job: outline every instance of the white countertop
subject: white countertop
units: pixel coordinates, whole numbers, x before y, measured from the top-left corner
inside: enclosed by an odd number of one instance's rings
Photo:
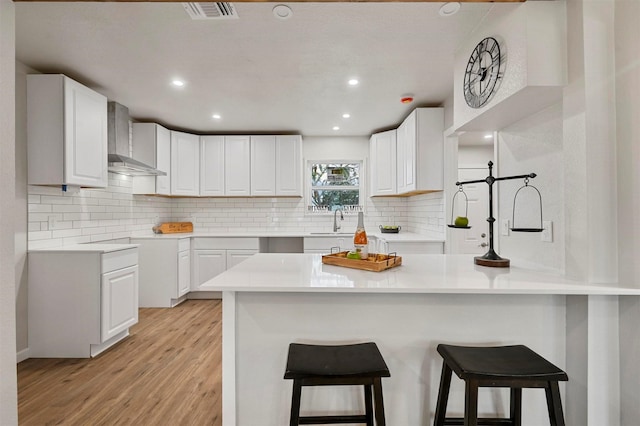
[[[222,232],[201,232],[185,233],[163,234],[156,234],[149,232],[131,236],[132,239],[170,239],[193,238],[259,238],[292,238],[315,237],[319,238],[324,237],[332,237],[345,238],[352,237],[354,233],[340,232],[342,233],[320,232],[292,231],[278,232],[274,231],[238,232]],[[434,238],[420,234],[400,231],[398,234],[375,232],[368,233],[369,236],[390,241],[419,242],[444,242],[444,238]]]
[[[566,295],[640,295],[640,289],[592,285],[523,267],[514,262],[510,268],[491,268],[474,265],[472,255],[402,255],[402,265],[382,272],[372,272],[324,264],[320,254],[257,254],[203,284],[207,290],[216,291],[260,292],[287,292],[416,293],[481,294],[543,294]]]
[[[29,252],[38,252],[61,253],[72,252],[76,253],[81,252],[89,252],[106,253],[129,249],[138,247],[138,244],[118,244],[96,243],[89,243],[85,244],[78,244],[58,247],[37,249],[30,249]]]

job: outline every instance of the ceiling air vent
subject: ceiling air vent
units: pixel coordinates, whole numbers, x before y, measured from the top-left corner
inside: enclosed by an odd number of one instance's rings
[[[198,3],[182,3],[182,4],[186,11],[193,20],[224,19],[237,19],[238,15],[235,8],[232,3],[226,2],[200,2]]]

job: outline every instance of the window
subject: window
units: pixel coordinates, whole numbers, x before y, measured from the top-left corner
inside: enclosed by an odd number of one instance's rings
[[[342,208],[346,212],[356,212],[362,210],[361,201],[361,178],[362,162],[324,162],[310,161],[307,168],[310,178],[310,188],[308,202],[308,211],[313,213],[320,212],[331,212],[338,208]]]

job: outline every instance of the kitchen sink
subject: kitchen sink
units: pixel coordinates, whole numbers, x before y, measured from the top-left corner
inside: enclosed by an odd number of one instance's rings
[[[334,236],[351,236],[354,234],[352,233],[348,233],[330,232],[311,232],[310,235],[315,235]]]

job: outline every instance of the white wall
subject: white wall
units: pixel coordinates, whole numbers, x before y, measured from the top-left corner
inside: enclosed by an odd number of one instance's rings
[[[494,157],[494,149],[493,145],[458,145],[458,168],[473,167],[481,166],[486,168],[489,161],[493,161]]]
[[[620,282],[640,286],[640,224],[640,125],[638,119],[640,115],[640,103],[637,98],[640,93],[640,23],[640,2],[633,0],[621,0],[616,2],[615,24],[616,56],[615,66],[616,88],[616,119],[618,204],[617,215],[618,224],[619,278]]]
[[[565,196],[563,176],[562,138],[563,134],[562,105],[555,105],[533,116],[512,125],[498,133],[498,160],[495,176],[509,176],[536,173],[537,177],[530,180],[529,184],[536,187],[541,192],[543,220],[553,222],[554,239],[552,243],[542,242],[540,233],[512,232],[507,236],[501,235],[499,222],[494,229],[500,240],[500,255],[512,259],[519,259],[542,267],[564,270],[564,202]],[[498,182],[499,192],[498,210],[500,221],[507,219],[511,221],[511,226],[536,228],[540,226],[539,199],[533,189],[524,189],[518,194],[515,218],[513,213],[515,192],[525,184],[521,179]]]
[[[15,55],[15,11],[13,2],[8,0],[0,0],[0,160],[0,212],[0,283],[0,425],[17,425],[16,335],[16,305],[14,220],[16,203],[15,196]]]
[[[16,120],[15,167],[16,171],[15,176],[16,181],[15,188],[15,254],[16,262],[15,266],[16,282],[16,346],[18,350],[18,363],[26,354],[20,354],[21,351],[28,347],[27,320],[27,226],[27,157],[26,134],[26,80],[24,76],[31,71],[20,63],[16,62],[15,86],[16,94]]]
[[[640,207],[640,121],[640,102],[637,97],[640,92],[640,15],[640,3],[636,0],[618,0],[615,4],[615,43],[616,121],[617,173],[618,269],[619,281],[625,285],[640,287]],[[640,393],[637,389],[640,378],[640,326],[640,298],[627,298],[620,303],[621,369],[624,373],[621,379],[621,425],[634,425],[640,417]]]

